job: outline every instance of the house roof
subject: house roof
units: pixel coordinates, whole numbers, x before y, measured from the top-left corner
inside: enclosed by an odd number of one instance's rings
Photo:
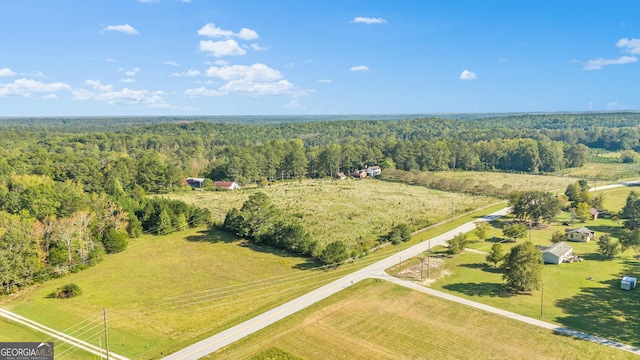
[[[600,213],[598,209],[594,208],[590,208],[589,212],[592,216],[597,215]]]
[[[381,170],[380,166],[371,166],[366,169],[368,170]]]
[[[592,235],[596,232],[585,227],[579,227],[581,228],[573,229],[567,229],[566,228],[565,233],[579,233],[585,235]]]
[[[204,182],[205,179],[203,178],[195,178],[191,177],[186,179],[187,182],[191,181]]]
[[[232,186],[235,182],[230,182],[216,181],[215,183],[214,181],[214,186],[221,187],[227,187],[227,188]]]
[[[542,253],[550,253],[558,257],[560,257],[572,251],[572,247],[566,243],[564,242],[558,242],[542,250]]]

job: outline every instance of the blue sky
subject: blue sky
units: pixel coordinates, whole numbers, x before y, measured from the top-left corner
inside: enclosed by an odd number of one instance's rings
[[[325,0],[321,1],[109,0],[8,0],[0,2],[0,116],[233,115],[434,113],[640,110],[640,97],[636,88],[640,82],[640,2],[636,1],[387,1]]]

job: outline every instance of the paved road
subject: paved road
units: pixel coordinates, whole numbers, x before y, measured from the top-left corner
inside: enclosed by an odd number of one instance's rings
[[[525,316],[487,305],[463,298],[447,293],[431,289],[412,282],[396,278],[385,273],[382,273],[375,277],[434,296],[499,315],[547,329],[570,336],[612,347],[638,355],[640,355],[640,348],[635,347],[617,342],[604,338],[571,329],[537,319]]]
[[[106,352],[98,347],[86,342],[60,332],[28,319],[4,309],[0,309],[0,316],[21,324],[45,334],[56,339],[63,341],[76,347],[80,348],[101,358],[106,358]],[[117,354],[110,351],[110,358],[118,360],[129,360],[125,357]]]
[[[256,317],[179,351],[165,358],[169,360],[198,359],[276,322],[334,294],[355,283],[384,272],[384,270],[400,262],[401,259],[408,259],[425,252],[428,248],[437,246],[449,240],[459,233],[469,232],[475,228],[475,222],[469,222],[452,230],[397,253],[389,257],[339,279]],[[503,209],[475,221],[491,221],[506,214],[509,209]]]

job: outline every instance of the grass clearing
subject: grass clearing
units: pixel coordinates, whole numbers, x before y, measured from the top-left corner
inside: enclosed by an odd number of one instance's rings
[[[362,180],[346,179],[339,181],[318,180],[297,182],[290,182],[259,188],[248,188],[240,191],[194,192],[171,195],[170,197],[210,209],[216,220],[223,221],[227,211],[233,207],[240,208],[250,195],[258,191],[266,193],[275,205],[287,213],[300,219],[313,238],[323,243],[340,240],[348,244],[362,243],[367,247],[372,247],[380,235],[386,234],[394,224],[405,222],[417,229],[436,223],[451,217],[452,211],[456,214],[465,213],[496,202],[496,198],[444,192],[428,189],[423,187],[380,181],[374,179]]]
[[[629,358],[629,354],[612,348],[552,333],[547,330],[434,297],[380,280],[371,280],[361,282],[319,303],[210,355],[205,359],[246,359],[261,353],[274,346],[304,359],[414,359],[421,358],[444,359],[486,359],[491,358],[516,359],[576,359],[580,358],[621,359]]]
[[[589,162],[582,167],[578,168],[570,168],[561,170],[558,174],[560,175],[573,177],[586,178],[592,180],[597,177],[601,180],[608,180],[613,181],[626,178],[637,177],[640,173],[640,164],[624,163],[611,163]]]
[[[480,186],[491,186],[509,191],[516,189],[538,190],[551,191],[560,189],[564,189],[570,184],[575,183],[575,179],[560,176],[548,175],[540,175],[493,172],[456,171],[452,172],[432,172],[433,176],[443,179],[451,179],[462,180],[471,187]]]

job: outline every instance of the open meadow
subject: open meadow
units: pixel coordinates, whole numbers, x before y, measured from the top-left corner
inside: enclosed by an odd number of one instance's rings
[[[282,183],[260,188],[248,188],[237,191],[200,192],[196,191],[168,196],[199,206],[207,207],[211,210],[215,220],[223,221],[227,211],[233,207],[240,208],[250,195],[258,191],[264,192],[278,208],[299,219],[313,238],[324,244],[336,240],[341,240],[348,244],[362,244],[366,248],[372,247],[380,236],[386,234],[394,224],[402,222],[408,223],[415,230],[451,218],[453,212],[457,215],[497,202],[497,198],[439,191],[421,187],[372,179],[360,180],[346,179],[339,181],[315,180]]]
[[[319,303],[221,350],[204,359],[248,359],[274,347],[304,359],[458,359],[629,359],[629,354],[612,348],[556,334],[550,331],[434,297],[380,280],[370,279],[357,284]]]

